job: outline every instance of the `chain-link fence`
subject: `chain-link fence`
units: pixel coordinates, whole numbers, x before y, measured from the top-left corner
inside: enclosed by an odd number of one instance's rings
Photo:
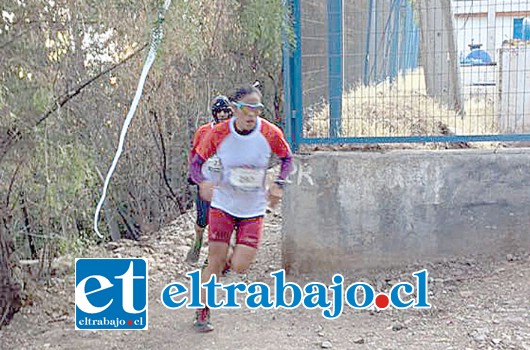
[[[287,87],[288,133],[295,145],[306,143],[345,143],[503,141],[530,141],[530,0],[458,1],[442,0],[292,0],[293,18],[298,41],[286,66],[289,76]]]

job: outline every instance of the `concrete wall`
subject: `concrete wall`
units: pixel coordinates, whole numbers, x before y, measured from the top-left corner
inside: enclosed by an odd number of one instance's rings
[[[384,153],[353,152],[335,153],[323,152],[305,156],[297,156],[295,170],[291,177],[292,184],[286,188],[283,206],[283,266],[289,273],[326,272],[399,265],[422,259],[434,259],[479,253],[490,253],[514,246],[527,248],[530,243],[530,149],[502,150],[495,154],[490,150],[400,151]]]
[[[461,85],[460,69],[456,48],[456,41],[454,27],[454,20],[451,9],[451,0],[418,0],[415,4],[419,20],[421,61],[424,70],[426,90],[428,95],[434,98],[451,110],[460,111],[463,109],[463,99]]]
[[[514,47],[506,46],[501,50],[500,57],[498,91],[498,125],[501,132],[508,133],[530,133],[530,68],[528,64],[530,61],[530,46],[518,46]]]
[[[497,65],[484,65],[480,66],[479,65],[475,66],[460,66],[461,76],[461,80],[462,86],[468,86],[488,84],[496,84],[497,80]]]

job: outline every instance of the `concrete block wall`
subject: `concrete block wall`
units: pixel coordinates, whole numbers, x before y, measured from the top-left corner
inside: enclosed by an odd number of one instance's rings
[[[297,156],[294,171],[290,178],[292,182],[286,189],[283,204],[283,266],[289,273],[332,272],[345,270],[396,266],[416,261],[438,259],[476,254],[488,254],[515,247],[530,247],[530,149],[498,150],[469,150],[425,151],[396,151],[384,153],[352,152],[335,153],[325,152]]]

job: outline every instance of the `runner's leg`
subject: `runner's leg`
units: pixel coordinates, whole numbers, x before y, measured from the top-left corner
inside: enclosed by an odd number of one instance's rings
[[[231,269],[231,262],[233,254],[235,249],[236,243],[235,234],[231,237],[230,242],[229,249],[225,266],[222,272],[222,274],[223,276],[227,274]]]
[[[201,284],[208,282],[212,275],[216,275],[218,280],[226,263],[230,238],[235,225],[235,220],[229,215],[218,209],[211,208],[209,212],[209,229],[208,262],[202,273]],[[214,329],[210,322],[210,317],[209,308],[207,308],[197,310],[195,326],[196,330],[200,332],[207,332]],[[203,304],[206,304],[206,289],[201,289],[201,299]]]
[[[231,260],[231,269],[238,273],[246,273],[251,264],[255,261],[256,253],[262,236],[263,226],[263,217],[256,217],[258,218],[244,219],[239,219],[239,222],[237,226],[236,246]]]
[[[200,251],[202,247],[204,231],[208,223],[208,212],[210,203],[205,201],[201,199],[197,192],[196,202],[197,220],[195,226],[195,238],[194,243],[187,254],[186,261],[194,263],[198,261],[200,255]]]

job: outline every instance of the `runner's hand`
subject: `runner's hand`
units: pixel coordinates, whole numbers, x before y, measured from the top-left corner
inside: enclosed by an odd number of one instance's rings
[[[269,208],[274,209],[281,199],[283,195],[283,189],[278,185],[279,184],[273,183],[270,187],[267,195],[269,203]]]
[[[207,181],[203,181],[203,182],[199,184],[199,194],[202,199],[206,201],[211,202],[212,201],[214,185],[212,182]]]

